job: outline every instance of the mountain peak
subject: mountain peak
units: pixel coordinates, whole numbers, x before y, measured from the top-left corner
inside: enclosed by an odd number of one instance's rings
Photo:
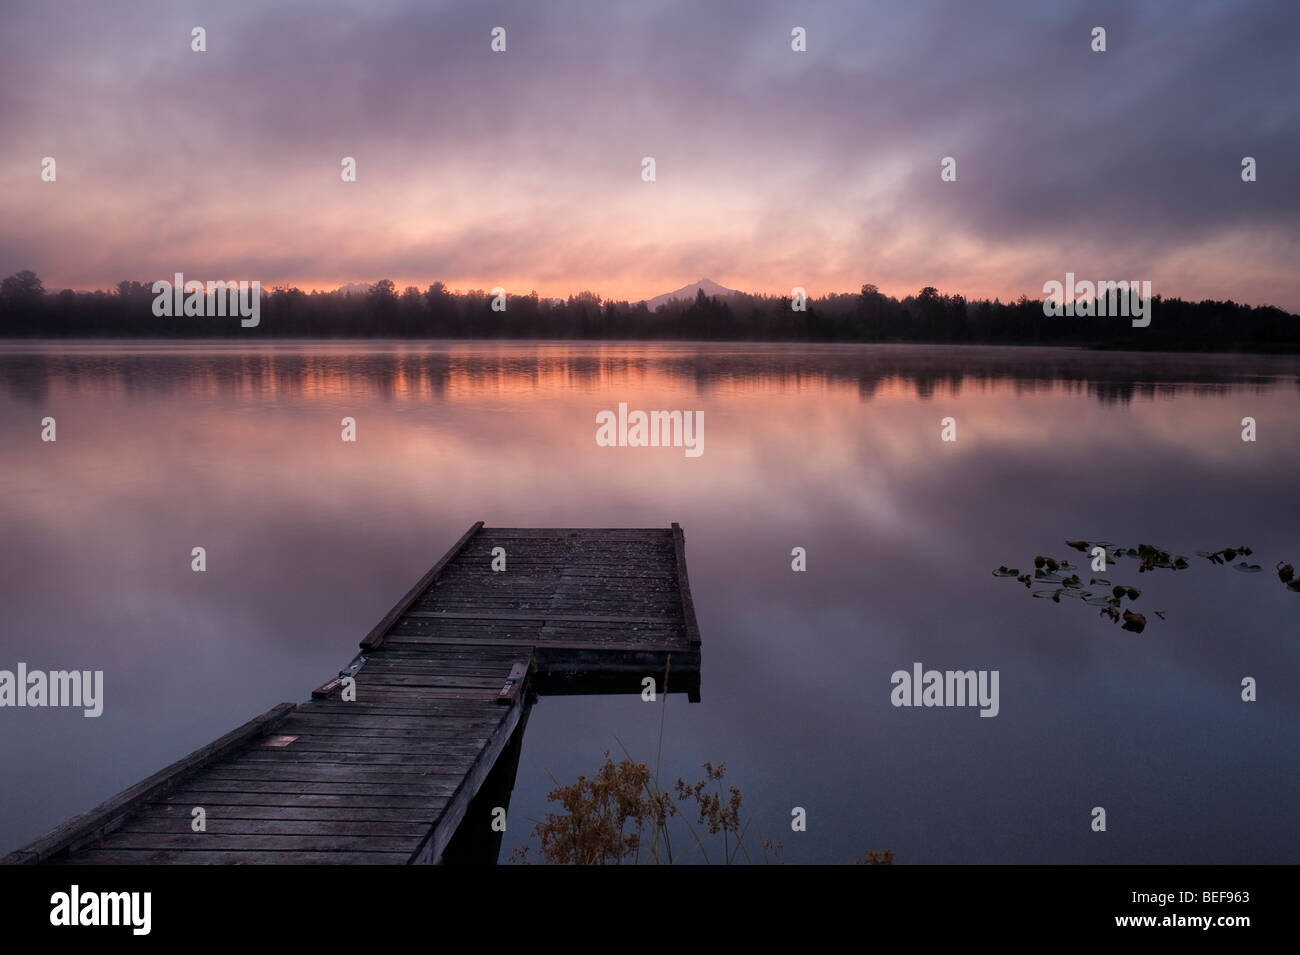
[[[724,297],[736,294],[736,290],[727,288],[706,277],[703,277],[696,282],[670,292],[664,293],[647,301],[648,309],[653,312],[660,306],[674,300],[693,300],[701,289],[708,297]]]

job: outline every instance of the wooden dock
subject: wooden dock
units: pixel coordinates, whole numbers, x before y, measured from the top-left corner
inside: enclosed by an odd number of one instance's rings
[[[699,700],[700,639],[688,582],[681,529],[491,529],[478,522],[456,543],[361,641],[361,653],[305,703],[280,705],[1,860],[4,864],[289,864],[322,863],[407,864],[495,860],[501,834],[492,830],[492,808],[507,805],[529,709],[535,694],[641,692],[643,677],[655,677],[658,692],[681,692]],[[201,808],[206,831],[193,830]]]

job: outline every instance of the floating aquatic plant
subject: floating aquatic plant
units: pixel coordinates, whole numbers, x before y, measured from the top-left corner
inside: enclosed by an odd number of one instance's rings
[[[1146,619],[1144,615],[1130,610],[1124,610],[1122,616],[1123,622],[1122,629],[1136,633],[1141,633],[1145,627],[1146,623]]]
[[[1235,548],[1226,548],[1213,552],[1198,551],[1197,555],[1205,558],[1216,564],[1224,564],[1235,560],[1238,555],[1249,556],[1253,553],[1250,547],[1237,547]]]
[[[1090,605],[1101,608],[1100,613],[1130,632],[1141,633],[1147,624],[1145,615],[1132,609],[1120,609],[1124,600],[1137,601],[1143,592],[1135,587],[1112,582],[1107,577],[1091,577],[1088,585],[1110,587],[1110,595],[1084,590],[1080,577],[1068,560],[1058,560],[1045,554],[1034,557],[1034,576],[1001,566],[993,572],[994,576],[1015,578],[1027,588],[1033,584],[1058,586],[1032,591],[1032,596],[1059,603],[1062,596],[1077,598]],[[1114,547],[1109,541],[1065,540],[1065,545],[1087,554],[1100,547],[1111,564],[1125,558],[1136,558],[1139,573],[1161,569],[1176,571],[1189,569],[1189,560],[1154,545],[1140,544],[1136,547]],[[1211,552],[1197,551],[1197,555],[1207,559],[1213,564],[1230,565],[1239,573],[1258,574],[1263,567],[1243,560],[1233,563],[1239,557],[1252,556],[1251,547],[1237,546]],[[1279,579],[1291,592],[1300,593],[1300,582],[1291,563],[1279,561],[1275,566]],[[1154,614],[1162,620],[1166,619],[1166,611],[1156,610]]]

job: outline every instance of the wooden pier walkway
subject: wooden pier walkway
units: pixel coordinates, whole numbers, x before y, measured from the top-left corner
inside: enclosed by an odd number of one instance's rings
[[[658,686],[699,699],[700,641],[688,582],[681,529],[487,529],[476,523],[363,639],[359,655],[305,703],[280,705],[0,861],[7,864],[266,864],[341,863],[406,864],[493,860],[501,838],[491,830],[491,808],[507,804],[532,694],[640,692],[644,676],[654,677]],[[206,831],[194,832],[195,809],[202,809]]]

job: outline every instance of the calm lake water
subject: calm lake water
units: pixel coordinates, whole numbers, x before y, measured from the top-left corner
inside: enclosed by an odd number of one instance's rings
[[[546,792],[626,749],[653,766],[663,716],[662,776],[698,778],[703,761],[723,762],[755,816],[750,835],[780,840],[790,862],[847,862],[886,847],[905,863],[1300,863],[1300,595],[1286,591],[1272,569],[1280,559],[1300,565],[1300,361],[1294,358],[1190,356],[970,347],[623,344],[17,344],[0,348],[0,669],[103,669],[106,707],[98,720],[74,710],[0,709],[0,853],[12,849],[281,701],[300,701],[352,657],[358,640],[473,521],[512,526],[683,526],[703,649],[702,703],[671,695],[665,709],[634,696],[542,698],[528,722],[503,859],[547,810]],[[1105,576],[1141,588],[1146,631],[1128,634],[1080,601],[1035,600],[1021,584],[989,574],[1001,564],[1028,570],[1036,554],[1082,558],[1062,542],[1077,538],[1157,545],[1191,559],[1188,571],[1139,573],[1123,560]],[[633,408],[704,411],[703,450],[597,447],[595,414],[622,401]],[[891,706],[891,673],[923,667],[999,671],[999,711]],[[1213,565],[1194,553],[1250,545],[1258,574]],[[357,419],[358,443],[340,441],[341,417]],[[57,443],[40,441],[42,417],[57,418]],[[190,571],[193,546],[207,548],[207,573]],[[791,572],[791,548],[807,548],[807,572]],[[791,808],[806,808],[807,832],[791,832]],[[1241,701],[1245,676],[1258,680],[1258,702]],[[1245,416],[1257,420],[1258,441],[1240,440]],[[1107,832],[1090,829],[1095,806],[1106,808]],[[941,419],[951,416],[957,441],[940,441]]]

